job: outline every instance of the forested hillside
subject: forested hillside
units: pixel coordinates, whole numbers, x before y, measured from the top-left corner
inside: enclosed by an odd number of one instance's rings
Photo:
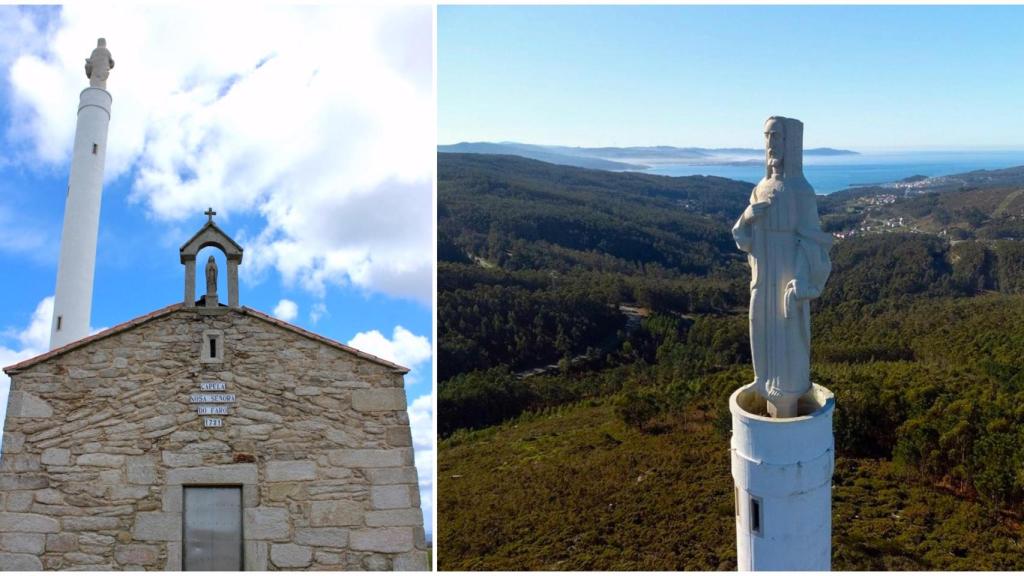
[[[715,177],[674,178],[630,173],[615,173],[558,166],[512,156],[465,154],[439,154],[439,230],[445,256],[459,258],[450,248],[508,270],[543,269],[565,272],[574,268],[630,273],[638,266],[667,267],[666,275],[693,273],[707,275],[735,253],[725,223],[731,224],[750,196],[750,185]]]
[[[749,185],[718,178],[676,178],[569,168],[516,157],[467,154],[439,154],[438,252],[439,380],[444,381],[455,375],[501,365],[517,370],[550,363],[601,344],[626,322],[615,305],[624,302],[683,310],[726,310],[737,306],[744,260],[735,250],[728,225],[749,199]]]
[[[509,157],[441,154],[439,158],[439,430],[445,438],[439,448],[439,558],[441,569],[735,569],[728,460],[728,393],[751,379],[746,313],[748,269],[728,230],[746,203],[752,184],[705,178],[669,178],[574,169]],[[838,240],[832,252],[834,270],[824,293],[813,305],[812,377],[837,393],[834,566],[843,569],[1024,569],[1021,520],[1024,506],[1024,243],[1007,238],[954,241],[947,235],[889,230]],[[951,191],[938,193],[938,207],[967,202],[984,213],[981,224],[1012,215],[1016,195],[1003,189],[1001,201],[964,200]],[[858,195],[821,202],[824,217],[841,217]],[[886,210],[913,212],[923,196],[907,196],[886,204]],[[984,188],[966,193],[987,199]]]
[[[1002,170],[978,171],[957,175],[934,178],[914,177],[893,185],[856,188],[822,197],[819,203],[823,227],[828,231],[841,233],[918,232],[932,234],[955,241],[972,239],[986,241],[1005,239],[1024,240],[1024,166]]]

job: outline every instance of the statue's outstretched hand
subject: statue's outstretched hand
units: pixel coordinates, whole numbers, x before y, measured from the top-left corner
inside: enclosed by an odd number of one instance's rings
[[[770,202],[757,202],[749,205],[747,209],[747,221],[754,221],[764,215],[770,205]]]
[[[795,313],[798,302],[796,279],[789,281],[786,286],[784,297],[784,317],[789,318]]]
[[[820,296],[820,291],[810,284],[805,280],[798,283],[797,279],[792,279],[787,283],[785,291],[784,312],[784,316],[788,318],[795,313],[797,305],[802,301],[807,301],[816,298]]]

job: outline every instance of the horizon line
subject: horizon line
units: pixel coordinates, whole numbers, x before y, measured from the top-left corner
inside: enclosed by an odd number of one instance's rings
[[[805,147],[803,149],[821,149],[848,150],[856,152],[863,151],[876,153],[897,152],[977,152],[983,151],[992,152],[1024,152],[1024,143],[1017,145],[982,145],[954,147],[942,145],[882,146],[860,146],[854,147],[833,145]],[[528,142],[523,142],[512,140],[461,140],[451,143],[436,143],[434,147],[449,146],[464,144],[514,144],[547,147],[582,148],[615,148],[619,149],[638,148],[654,148],[659,147],[685,149],[692,148],[711,150],[736,149],[763,149],[763,146],[744,146],[740,145],[728,146],[713,146],[662,144],[597,145],[565,144],[555,144]]]

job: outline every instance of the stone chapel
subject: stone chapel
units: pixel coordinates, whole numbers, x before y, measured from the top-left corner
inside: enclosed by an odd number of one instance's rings
[[[0,570],[429,570],[403,378],[407,369],[239,304],[238,271],[244,250],[214,223],[211,209],[207,223],[179,250],[185,270],[184,300],[6,368],[11,388],[0,461]],[[223,251],[227,262],[227,304],[216,293],[218,271],[212,259],[205,264],[206,292],[196,300],[196,256],[209,245]]]

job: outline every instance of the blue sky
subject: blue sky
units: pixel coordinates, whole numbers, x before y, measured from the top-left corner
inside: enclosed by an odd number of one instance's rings
[[[431,521],[433,460],[432,391],[433,150],[435,115],[431,73],[432,11],[429,7],[271,7],[247,10],[246,27],[237,27],[237,13],[227,8],[123,7],[114,12],[78,4],[67,8],[0,7],[0,180],[0,300],[0,366],[46,351],[78,94],[88,83],[81,65],[100,36],[105,36],[116,64],[107,83],[113,98],[92,310],[92,327],[109,327],[182,300],[184,276],[177,249],[207,220],[202,211],[212,205],[219,225],[245,248],[240,285],[240,303],[412,368],[406,387],[428,527]],[[214,253],[221,267],[219,294],[227,294],[224,257],[212,248],[200,252],[201,262]],[[0,420],[6,405],[8,377],[0,375]],[[211,31],[233,29],[231,43]]]
[[[503,141],[586,146],[668,145],[717,147],[760,146],[760,125],[772,114],[801,118],[807,127],[805,145],[862,149],[923,149],[1024,148],[1024,73],[1024,6],[485,6],[443,6],[438,8],[438,144],[466,141]]]

